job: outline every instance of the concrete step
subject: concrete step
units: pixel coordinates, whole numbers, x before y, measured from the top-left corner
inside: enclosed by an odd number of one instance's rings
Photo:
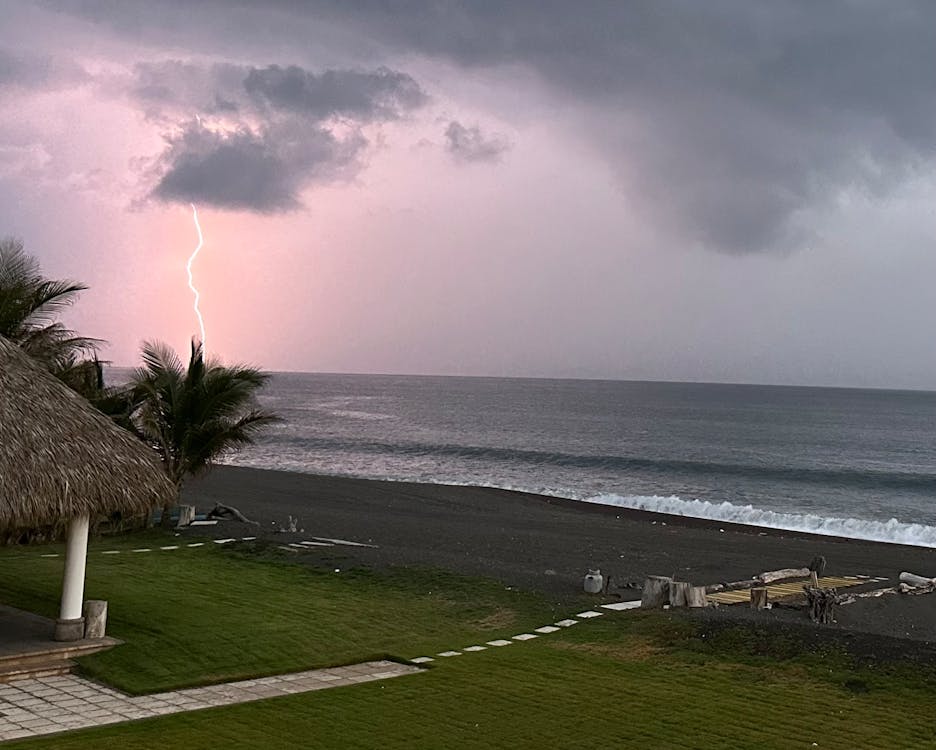
[[[43,662],[34,662],[23,664],[8,663],[0,666],[0,684],[8,683],[20,680],[64,675],[70,673],[76,665],[72,660],[58,660]]]
[[[23,644],[22,649],[16,652],[0,655],[0,683],[16,680],[58,675],[70,673],[75,666],[75,659],[108,649],[121,642],[116,639],[106,637],[101,639],[78,641],[70,643],[59,643],[55,642]]]

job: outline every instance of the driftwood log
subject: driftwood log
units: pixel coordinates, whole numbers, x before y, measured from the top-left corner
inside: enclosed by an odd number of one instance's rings
[[[642,591],[641,602],[641,608],[661,608],[664,604],[669,603],[669,588],[672,581],[671,577],[659,576],[648,576],[645,580]]]
[[[234,520],[251,525],[259,526],[259,523],[246,518],[238,509],[217,503],[207,515],[208,519]]]
[[[787,568],[761,573],[755,579],[762,584],[768,584],[778,580],[793,578],[804,578],[809,576],[810,572],[810,568]]]
[[[936,578],[930,578],[907,572],[901,572],[899,576],[899,581],[914,587],[932,587],[936,586]]]
[[[819,624],[829,624],[834,622],[834,611],[839,599],[835,588],[824,589],[811,586],[804,586],[807,604],[807,610],[812,621]]]

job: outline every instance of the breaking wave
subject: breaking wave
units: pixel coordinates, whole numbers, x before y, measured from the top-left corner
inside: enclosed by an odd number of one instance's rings
[[[755,508],[751,505],[735,505],[729,502],[716,503],[700,500],[687,500],[674,496],[624,496],[613,494],[604,494],[581,499],[587,502],[653,512],[732,523],[824,535],[893,543],[932,548],[936,548],[936,527],[919,524],[904,523],[892,518],[886,522],[853,518],[825,517],[813,514],[785,513]]]

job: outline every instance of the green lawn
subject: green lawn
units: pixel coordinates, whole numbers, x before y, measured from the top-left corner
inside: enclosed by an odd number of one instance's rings
[[[377,573],[359,570],[308,569],[288,558],[284,561],[251,559],[246,553],[208,545],[201,548],[160,551],[157,546],[179,543],[154,534],[117,542],[107,540],[93,545],[88,558],[86,598],[101,598],[109,601],[108,634],[127,641],[122,647],[81,660],[87,675],[132,692],[151,692],[185,686],[355,662],[385,656],[409,658],[513,634],[555,620],[553,608],[538,596],[511,591],[496,582],[465,578],[438,571],[410,569]],[[53,617],[58,613],[63,559],[41,557],[50,548],[0,550],[0,600]],[[120,555],[101,554],[104,549],[124,549]],[[130,551],[140,546],[154,549],[146,554]]]
[[[12,743],[15,748],[282,748],[595,748],[811,748],[936,748],[936,728],[928,719],[936,686],[932,669],[855,667],[847,654],[830,649],[813,651],[794,638],[769,640],[740,626],[702,632],[694,620],[664,613],[627,612],[608,615],[535,640],[434,662],[424,674]],[[113,631],[129,643],[87,663],[93,674],[141,689],[364,659],[382,652],[410,657],[514,633],[573,612],[554,612],[540,597],[508,591],[495,583],[426,572],[331,574],[242,557],[215,549],[92,557],[90,594],[108,596],[114,609]],[[30,598],[28,591],[47,591],[41,601],[54,601],[59,566],[0,554],[4,568],[15,572],[0,583],[0,596]]]
[[[630,625],[646,616],[623,613],[523,644],[450,659],[422,675],[144,721],[20,743],[13,746],[74,749],[112,745],[124,748],[388,748],[595,748],[811,748],[814,741],[822,748],[922,748],[936,745],[933,723],[918,718],[929,714],[932,704],[932,691],[908,678],[884,677],[868,692],[857,694],[838,682],[840,665],[836,662],[833,677],[822,677],[816,664],[780,664],[770,659],[747,663],[713,654],[700,660],[698,652],[656,652],[653,638],[632,632]]]

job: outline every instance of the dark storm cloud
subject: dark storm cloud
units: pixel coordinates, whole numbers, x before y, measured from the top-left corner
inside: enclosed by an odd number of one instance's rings
[[[566,110],[580,113],[579,135],[598,150],[620,177],[628,198],[666,225],[680,227],[687,241],[729,252],[746,253],[786,247],[809,239],[802,215],[828,208],[843,190],[885,192],[936,157],[936,4],[925,2],[878,3],[847,0],[824,2],[753,0],[586,2],[573,4],[560,0],[461,3],[432,0],[393,3],[320,0],[241,0],[214,5],[230,14],[241,12],[267,25],[263,33],[294,49],[303,48],[318,28],[341,28],[371,54],[378,44],[388,53],[444,58],[467,68],[504,69],[505,83],[517,65],[534,71]],[[171,7],[180,18],[189,6],[179,0],[159,4],[159,13],[140,3],[58,0],[52,4],[125,30],[135,23],[135,33],[178,34]],[[221,30],[207,22],[206,2],[197,34],[229,46],[234,26]]]
[[[598,145],[625,182],[629,197],[654,213],[658,221],[681,224],[688,241],[729,252],[750,252],[790,246],[808,239],[797,222],[800,213],[829,205],[845,189],[884,191],[936,154],[936,7],[931,4],[720,2],[569,3],[555,2],[452,3],[422,2],[399,5],[316,3],[317,11],[355,26],[393,46],[448,58],[470,68],[521,64],[533,69],[563,100],[602,111],[581,133]]]
[[[452,120],[445,129],[446,148],[457,160],[467,162],[498,162],[509,146],[505,139],[497,135],[485,136],[478,125],[469,127],[463,126],[460,122]]]
[[[224,208],[265,213],[292,210],[300,206],[299,192],[306,186],[352,175],[368,145],[360,126],[397,119],[425,102],[426,96],[412,77],[383,67],[373,72],[329,70],[316,74],[296,66],[284,68],[274,65],[261,68],[222,64],[205,66],[179,61],[137,64],[130,94],[143,105],[149,116],[170,124],[183,115],[186,120],[181,132],[166,136],[167,148],[153,166],[157,181],[151,195],[160,200],[200,203]],[[235,129],[211,129],[190,114],[218,115],[226,122],[236,122]]]
[[[212,132],[194,120],[187,124],[181,133],[169,140],[167,149],[158,159],[156,168],[160,176],[152,195],[160,200],[206,204],[222,208],[269,213],[293,210],[300,206],[298,195],[303,186],[311,182],[335,179],[352,166],[367,143],[358,134],[341,140],[324,128],[304,127],[301,139],[277,126],[255,133],[245,129],[227,133]]]

